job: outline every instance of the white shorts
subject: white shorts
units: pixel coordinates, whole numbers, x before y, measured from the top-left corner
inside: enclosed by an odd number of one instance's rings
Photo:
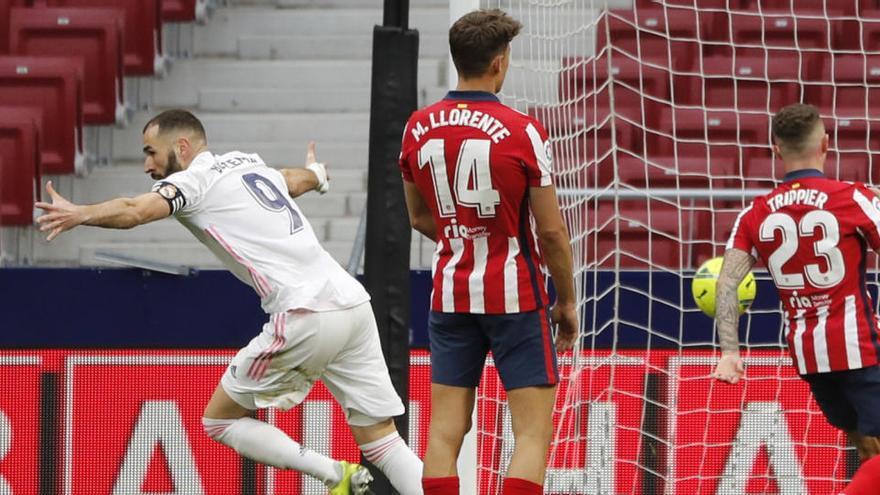
[[[369,302],[341,311],[318,312],[290,312],[273,314],[261,333],[235,355],[220,382],[228,395],[243,407],[251,410],[269,407],[290,409],[303,401],[317,380],[321,380],[343,409],[349,424],[356,426],[369,426],[385,419],[403,414],[404,407],[391,382],[382,352],[374,316]]]

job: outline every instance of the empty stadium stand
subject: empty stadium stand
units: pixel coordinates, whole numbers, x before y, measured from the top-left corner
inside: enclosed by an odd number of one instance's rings
[[[561,104],[552,108],[529,108],[548,128],[559,163],[593,163],[568,177],[574,186],[630,190],[678,188],[682,197],[651,201],[628,198],[619,202],[617,216],[606,196],[591,202],[585,214],[596,231],[597,250],[588,253],[605,268],[614,264],[603,258],[612,246],[622,246],[621,267],[669,269],[692,268],[708,256],[719,254],[740,200],[687,199],[689,191],[746,190],[772,187],[781,176],[781,164],[771,156],[770,116],[783,105],[798,99],[819,106],[832,140],[826,172],[845,180],[880,181],[880,137],[875,100],[880,77],[880,58],[852,53],[832,55],[831,49],[861,50],[880,41],[880,3],[876,0],[707,0],[696,3],[692,0],[635,0],[635,8],[612,9],[599,20],[594,51],[559,58],[560,78],[550,82]],[[68,183],[75,200],[98,201],[111,195],[140,193],[150,185],[141,173],[139,128],[152,113],[170,107],[191,107],[204,119],[214,152],[239,149],[257,152],[272,164],[298,163],[309,138],[319,141],[318,154],[334,168],[332,196],[302,199],[301,204],[331,252],[342,262],[347,259],[365,196],[367,113],[369,109],[370,17],[380,20],[380,9],[354,0],[242,0],[216,10],[208,25],[193,27],[189,60],[178,60],[166,78],[152,83],[153,109],[136,113],[128,130],[114,130],[113,167],[95,169],[91,177]],[[50,250],[39,244],[36,259],[54,263],[95,263],[92,253],[109,249],[124,253],[160,252],[175,260],[203,267],[217,266],[211,257],[173,223],[161,222],[120,239],[100,233],[78,233]],[[121,106],[122,77],[162,55],[161,36],[150,46],[145,35],[133,36],[126,14],[117,14],[123,41],[117,41],[118,70],[82,59],[89,122],[113,123],[105,102],[95,107],[95,95],[114,95],[113,108]],[[423,104],[439,98],[445,89],[447,1],[414,0],[412,24],[422,33],[420,80]],[[72,22],[59,27],[57,15],[45,28],[29,18],[23,31],[13,25],[8,49],[37,56],[31,49],[58,56],[60,50],[49,42],[55,34],[97,54],[101,36],[69,34]],[[160,4],[127,0],[114,5],[161,9],[145,26],[155,31],[155,22],[193,22],[205,14],[204,0],[162,0]],[[72,173],[66,156],[84,152],[81,144],[64,149],[43,129],[42,173]],[[83,12],[81,5],[108,5],[110,0],[42,0],[49,5],[21,9],[19,0],[0,0],[0,35],[4,10],[49,12],[60,7]],[[414,266],[429,266],[431,247],[414,237]],[[94,88],[93,75],[113,73],[113,90]],[[0,105],[10,104],[2,95],[11,80],[0,57]],[[43,120],[44,128],[55,125],[54,119]],[[30,48],[19,51],[23,38]],[[6,38],[0,36],[0,55]],[[68,122],[66,129],[82,128]]]
[[[329,193],[320,197],[309,195],[297,200],[330,253],[340,261],[347,262],[365,201],[372,27],[383,18],[380,4],[351,0],[233,0],[213,11],[205,25],[184,26],[191,30],[190,59],[176,59],[165,78],[148,80],[153,107],[136,111],[127,129],[113,129],[113,166],[93,168],[87,178],[61,178],[56,181],[77,202],[97,202],[114,196],[140,194],[153,184],[143,173],[140,129],[149,117],[166,108],[181,107],[192,109],[205,123],[212,151],[220,153],[236,149],[258,153],[269,163],[276,166],[300,164],[310,138],[318,142],[318,155],[332,169],[333,184]],[[121,233],[96,229],[75,230],[51,243],[35,242],[34,262],[45,264],[108,264],[96,258],[94,253],[111,253],[207,268],[219,267],[215,257],[172,219]],[[448,0],[413,0],[410,24],[420,30],[421,59],[419,77],[423,104],[441,97],[445,91],[446,31],[448,24]],[[417,241],[412,248],[416,267],[429,266],[432,247]],[[201,2],[183,2],[200,9]]]
[[[621,247],[620,267],[668,269],[696,266],[711,255],[720,255],[735,214],[743,205],[743,201],[706,200],[707,191],[765,189],[774,187],[783,174],[782,164],[771,155],[770,117],[784,105],[801,100],[819,107],[831,140],[825,173],[843,180],[875,182],[880,179],[880,126],[877,122],[880,80],[880,57],[858,54],[880,40],[880,12],[876,1],[708,0],[697,4],[701,10],[695,13],[693,0],[636,0],[636,9],[611,9],[600,21],[596,43],[598,56],[591,59],[564,58],[558,89],[564,111],[531,110],[536,115],[546,114],[549,131],[566,141],[582,130],[587,141],[575,155],[581,164],[593,162],[584,175],[590,187],[642,190],[677,189],[680,197],[641,201],[641,208],[632,207],[634,200],[619,201],[617,218],[608,210],[616,204],[601,194],[586,211],[594,227],[598,251],[589,255],[601,266],[614,266],[613,261],[600,257],[615,245]],[[832,48],[851,52],[832,53]]]
[[[33,203],[40,196],[42,176],[55,176],[56,186],[70,194],[73,182],[63,179],[68,175],[87,173],[86,156],[96,154],[96,149],[84,149],[85,124],[123,124],[126,116],[123,96],[124,76],[151,76],[164,66],[162,55],[162,0],[115,1],[109,0],[0,0],[0,163],[0,223],[7,246],[0,253],[3,262],[31,262],[33,253],[27,246],[32,244]],[[209,0],[169,0],[171,15],[176,21],[204,20]],[[11,245],[23,249],[8,250]]]

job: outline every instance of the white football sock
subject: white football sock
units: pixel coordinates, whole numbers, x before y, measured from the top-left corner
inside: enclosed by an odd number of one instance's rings
[[[209,437],[233,449],[243,456],[254,461],[281,469],[292,469],[317,478],[329,486],[335,486],[342,478],[341,468],[338,462],[301,446],[281,430],[267,423],[250,418],[246,417],[235,420],[222,420],[203,418],[202,422],[206,433]]]
[[[396,431],[378,440],[361,445],[360,448],[365,458],[382,471],[397,491],[402,495],[422,495],[423,491],[421,482],[423,466],[422,462],[409,448]]]

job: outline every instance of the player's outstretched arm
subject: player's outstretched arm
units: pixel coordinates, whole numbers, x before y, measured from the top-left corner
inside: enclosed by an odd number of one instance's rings
[[[755,259],[747,252],[737,249],[729,249],[725,252],[721,270],[718,277],[716,288],[716,311],[715,322],[722,351],[722,356],[713,374],[714,378],[733,384],[737,383],[744,373],[744,366],[739,354],[738,328],[740,315],[737,288],[754,265]]]
[[[34,205],[46,213],[37,218],[41,232],[49,232],[47,240],[51,241],[61,233],[81,225],[88,225],[108,228],[127,229],[167,217],[172,213],[168,201],[158,194],[152,192],[133,198],[119,198],[93,205],[77,205],[70,202],[55,191],[50,180],[45,187],[53,203],[38,202]]]
[[[326,193],[329,189],[329,176],[327,173],[325,164],[317,162],[315,152],[315,142],[309,142],[305,164],[304,168],[286,168],[280,169],[287,185],[290,196],[295,198],[309,191],[315,190],[322,194]]]
[[[551,319],[558,325],[557,350],[562,351],[572,348],[578,337],[578,320],[573,279],[573,266],[569,235],[558,205],[555,187],[551,185],[544,187],[529,187],[529,199],[532,213],[535,219],[539,244],[556,290],[557,298],[556,303],[551,310]]]
[[[433,241],[437,241],[436,226],[432,213],[425,203],[416,185],[412,182],[404,180],[404,186],[405,198],[411,227],[421,233]]]

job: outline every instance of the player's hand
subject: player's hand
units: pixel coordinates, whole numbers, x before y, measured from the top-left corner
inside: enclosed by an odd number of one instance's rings
[[[312,171],[315,175],[318,182],[315,190],[322,194],[326,193],[329,189],[329,183],[330,177],[326,169],[326,165],[317,161],[315,150],[316,146],[314,141],[310,141],[307,148],[307,152],[305,164],[305,168]]]
[[[736,384],[744,375],[744,363],[738,353],[723,353],[721,358],[717,365],[715,370],[712,374],[713,378],[732,384]]]
[[[577,341],[579,334],[578,315],[575,305],[562,305],[556,304],[550,310],[550,315],[552,323],[556,325],[558,329],[556,339],[556,346],[557,352],[562,352],[571,349]]]
[[[39,202],[35,203],[35,207],[44,210],[45,213],[37,218],[36,220],[40,227],[40,232],[49,232],[47,239],[49,242],[63,232],[82,224],[85,220],[81,206],[76,205],[67,200],[54,190],[52,181],[47,181],[46,189],[51,198],[52,203]]]

